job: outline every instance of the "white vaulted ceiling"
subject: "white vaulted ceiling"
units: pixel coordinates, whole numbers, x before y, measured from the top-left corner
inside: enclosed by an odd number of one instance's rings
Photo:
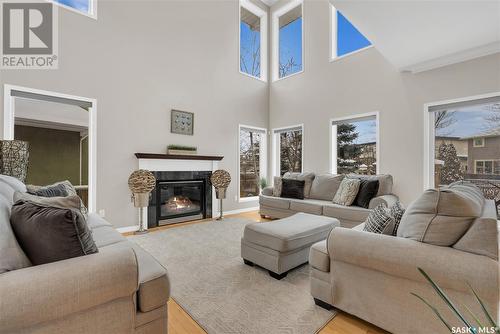
[[[406,70],[417,72],[500,52],[500,0],[480,1],[482,0],[431,1],[401,0],[397,1],[361,0],[329,0],[332,4],[362,32],[385,57],[401,70]]]

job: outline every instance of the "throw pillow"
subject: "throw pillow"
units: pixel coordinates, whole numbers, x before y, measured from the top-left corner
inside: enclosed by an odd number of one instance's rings
[[[27,185],[27,192],[38,196],[44,196],[43,194],[37,195],[37,191],[42,191],[47,188],[51,188],[57,186],[59,190],[60,186],[62,186],[65,190],[67,194],[66,195],[62,195],[46,196],[44,197],[65,196],[78,196],[77,192],[74,186],[67,180],[64,181],[58,182],[51,185],[43,186]],[[84,215],[85,216],[87,215],[88,211],[83,202],[84,201],[80,201],[80,210]]]
[[[53,207],[43,205],[30,202],[19,201],[12,208],[10,220],[13,231],[20,245],[33,265],[38,265],[90,254],[99,252],[84,218],[79,210]]]
[[[282,178],[282,186],[281,197],[288,198],[304,199],[304,193],[305,181],[303,180],[298,180]]]
[[[63,184],[54,184],[56,185],[44,186],[46,187],[32,188],[31,185],[28,189],[28,194],[31,194],[36,196],[47,197],[63,197],[68,196],[68,192]]]
[[[405,212],[405,208],[403,207],[401,202],[399,200],[390,207],[390,213],[393,218],[394,218],[394,229],[392,235],[396,236],[398,227]]]
[[[377,195],[378,190],[379,186],[379,180],[364,179],[360,179],[360,185],[358,193],[353,203],[353,205],[365,208],[369,208],[370,201]]]
[[[277,176],[275,176],[273,182],[273,196],[275,197],[279,197],[281,196],[282,188],[282,178]]]
[[[286,172],[283,176],[284,179],[292,179],[296,180],[303,181],[305,182],[304,189],[304,197],[309,199],[312,183],[315,177],[315,173],[306,172],[302,173],[294,172]]]
[[[394,224],[394,219],[391,215],[389,210],[383,204],[379,204],[375,209],[373,209],[370,213],[365,222],[364,229],[362,230],[369,232],[390,235],[392,235],[394,228],[395,222]]]
[[[14,203],[17,203],[19,201],[30,202],[41,205],[45,206],[49,206],[61,208],[73,209],[80,210],[80,198],[77,196],[55,197],[48,197],[38,196],[27,193],[16,192],[14,195]]]
[[[351,178],[344,178],[341,183],[333,199],[333,203],[346,206],[350,206],[354,201],[358,193],[360,185],[360,180]]]

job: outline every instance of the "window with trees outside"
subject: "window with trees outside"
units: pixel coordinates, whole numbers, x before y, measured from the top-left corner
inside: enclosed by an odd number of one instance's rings
[[[240,1],[240,54],[240,72],[247,75],[263,80],[265,80],[267,75],[267,13],[256,5],[246,0]]]
[[[275,175],[281,176],[288,172],[302,172],[303,162],[303,127],[301,125],[290,127],[277,129],[273,129],[275,157],[274,170]]]
[[[266,162],[267,148],[266,131],[265,129],[239,125],[239,199],[254,199],[260,194],[261,186],[265,184],[267,166]]]
[[[457,181],[466,181],[474,183],[482,190],[486,197],[497,201],[498,206],[500,202],[500,96],[496,96],[477,100],[439,105],[429,107],[429,125],[431,137],[430,146],[430,160],[429,187],[437,187],[450,184]]]
[[[332,120],[331,129],[332,139],[332,173],[337,174],[346,174],[351,173],[371,175],[377,174],[378,168],[378,119],[377,113],[355,118],[336,120]]]
[[[95,14],[95,6],[94,1],[97,1],[95,0],[52,0],[54,3],[62,5],[62,6],[90,16],[94,16]]]
[[[280,79],[303,71],[303,22],[302,5],[301,1],[293,1],[283,8],[274,14],[273,20],[273,31],[275,43],[273,61],[275,70],[274,79]]]
[[[331,30],[331,58],[333,59],[344,56],[369,47],[373,44],[352,24],[349,21],[340,11],[336,10],[334,6],[330,4]]]

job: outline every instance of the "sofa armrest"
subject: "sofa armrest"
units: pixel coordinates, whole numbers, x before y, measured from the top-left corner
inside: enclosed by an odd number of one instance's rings
[[[138,287],[138,276],[136,255],[132,249],[124,247],[108,249],[102,248],[99,253],[8,272],[0,275],[0,327],[3,332],[14,332],[43,322],[50,321],[109,302],[116,299],[130,296],[131,300]]]
[[[379,205],[384,203],[387,207],[391,207],[394,204],[399,200],[398,196],[397,196],[393,194],[388,194],[390,195],[384,195],[375,197],[370,201],[369,205],[369,209],[373,209]]]
[[[469,292],[466,282],[470,282],[480,295],[486,298],[498,298],[498,262],[488,257],[465,252],[451,248],[432,245],[419,242],[409,239],[343,228],[335,228],[331,233],[328,240],[328,252],[332,260],[342,262],[418,282],[426,282],[425,278],[417,271],[418,266],[423,269],[442,287],[465,292]],[[330,265],[335,269],[335,264]]]
[[[273,187],[266,187],[263,189],[262,190],[261,194],[267,196],[273,196]]]

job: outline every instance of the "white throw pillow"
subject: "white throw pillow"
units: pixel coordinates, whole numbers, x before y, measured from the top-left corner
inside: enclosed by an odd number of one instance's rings
[[[333,199],[333,203],[346,206],[351,206],[354,201],[358,193],[360,186],[361,181],[358,179],[344,178],[341,183]]]
[[[276,197],[281,197],[282,189],[282,177],[275,176],[273,182],[273,196]]]

